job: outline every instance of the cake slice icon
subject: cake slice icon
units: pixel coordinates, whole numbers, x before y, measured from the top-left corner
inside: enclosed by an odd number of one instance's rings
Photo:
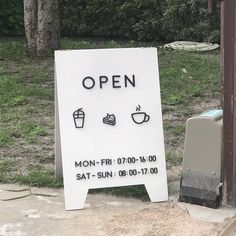
[[[106,117],[103,118],[103,123],[108,125],[112,125],[112,126],[116,125],[116,118],[114,114],[109,114],[107,113]]]

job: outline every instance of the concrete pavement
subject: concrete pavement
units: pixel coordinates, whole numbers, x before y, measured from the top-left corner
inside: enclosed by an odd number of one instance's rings
[[[31,193],[27,187],[15,185],[0,185],[0,236],[53,236],[64,236],[113,235],[146,235],[188,236],[191,235],[216,235],[225,236],[236,235],[236,223],[234,219],[236,213],[236,209],[225,208],[213,209],[177,202],[177,195],[172,195],[169,202],[163,203],[155,203],[145,202],[135,199],[130,199],[99,194],[92,195],[88,195],[84,209],[75,211],[64,211],[64,202],[63,189],[32,188]]]

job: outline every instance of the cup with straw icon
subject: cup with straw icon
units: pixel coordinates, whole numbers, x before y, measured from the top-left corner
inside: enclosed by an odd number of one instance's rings
[[[79,109],[73,112],[73,116],[75,127],[76,128],[83,128],[84,126],[85,114],[83,110],[81,109],[83,108],[79,108]]]

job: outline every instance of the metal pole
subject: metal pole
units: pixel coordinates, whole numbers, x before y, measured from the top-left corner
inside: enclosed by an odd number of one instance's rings
[[[223,145],[224,143],[223,160],[223,204],[235,207],[236,205],[236,28],[236,0],[224,0],[223,19],[223,45],[222,43],[223,51],[223,66],[222,70],[224,87],[223,104],[224,112],[223,123]]]

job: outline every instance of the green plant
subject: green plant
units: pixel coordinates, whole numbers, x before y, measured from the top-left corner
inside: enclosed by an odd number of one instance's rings
[[[0,108],[10,107],[14,107],[26,104],[27,103],[27,99],[26,98],[22,93],[22,86],[18,84],[17,79],[16,77],[3,75],[1,76],[0,74]]]
[[[80,36],[111,37],[141,40],[155,40],[160,41],[187,40],[204,41],[219,42],[219,22],[220,12],[219,1],[215,12],[210,16],[207,11],[207,0],[132,0],[128,1],[102,0],[81,0],[77,1],[69,0],[59,0],[61,30],[63,35],[72,36]]]
[[[220,4],[218,0],[217,7],[213,14],[209,15],[207,8],[207,0],[166,0],[167,5],[166,7],[166,11],[164,12],[162,21],[163,23],[163,33],[167,41],[178,40],[189,40],[202,41],[219,42],[220,38],[220,34],[219,30],[220,24]]]
[[[9,182],[11,178],[9,174],[11,171],[15,170],[16,166],[16,163],[12,160],[7,159],[7,160],[0,159],[0,182],[5,182],[3,183]]]
[[[120,0],[80,0],[76,1],[72,0],[59,0],[61,34],[65,36],[74,36],[78,37],[85,36],[122,38],[140,40],[144,41],[149,40],[163,41],[184,40],[206,41],[219,42],[219,37],[220,1],[218,0],[216,11],[210,16],[207,11],[207,0],[132,0],[128,1]],[[24,35],[23,20],[23,1],[15,0],[1,0],[0,5],[0,35]]]
[[[36,121],[35,122],[31,121],[26,121],[22,123],[19,123],[18,125],[18,129],[24,138],[25,138],[31,142],[33,142],[35,141],[37,137],[41,136],[45,136],[47,134],[43,127],[39,125],[38,125]]]
[[[174,151],[167,151],[166,156],[166,162],[170,164],[171,165],[178,166],[182,164],[182,161],[183,157],[182,153],[181,153]]]
[[[126,197],[138,198],[143,200],[145,201],[149,199],[149,197],[146,190],[144,185],[138,185],[134,186],[118,187],[111,188],[95,189],[88,191],[91,193],[108,193],[112,195]]]
[[[14,57],[16,59],[22,60],[26,55],[25,49],[25,45],[26,44],[22,43],[22,40],[18,40],[4,39],[6,40],[1,39],[0,41],[1,45],[0,50],[0,59],[6,60],[5,59]]]
[[[170,105],[178,105],[183,104],[187,105],[194,98],[198,98],[202,96],[207,93],[211,92],[214,96],[219,94],[220,79],[219,77],[220,71],[219,62],[219,58],[211,55],[216,53],[214,51],[210,54],[194,53],[178,51],[173,51],[159,50],[159,56],[161,57],[160,64],[160,76],[161,90],[162,100],[163,104]]]
[[[15,0],[1,0],[0,3],[0,36],[7,35],[22,35],[24,31],[23,30],[23,1]]]
[[[12,139],[10,133],[9,134],[9,130],[6,129],[2,127],[1,126],[0,135],[0,147],[7,146],[11,144],[12,143]]]
[[[56,188],[64,186],[63,185],[62,179],[59,179],[55,178],[55,176],[54,172],[46,169],[37,165],[33,166],[29,166],[28,170],[29,169],[27,174],[25,175],[20,174],[16,175],[13,179],[13,181],[17,181],[18,183],[30,186],[43,187],[52,187]]]

